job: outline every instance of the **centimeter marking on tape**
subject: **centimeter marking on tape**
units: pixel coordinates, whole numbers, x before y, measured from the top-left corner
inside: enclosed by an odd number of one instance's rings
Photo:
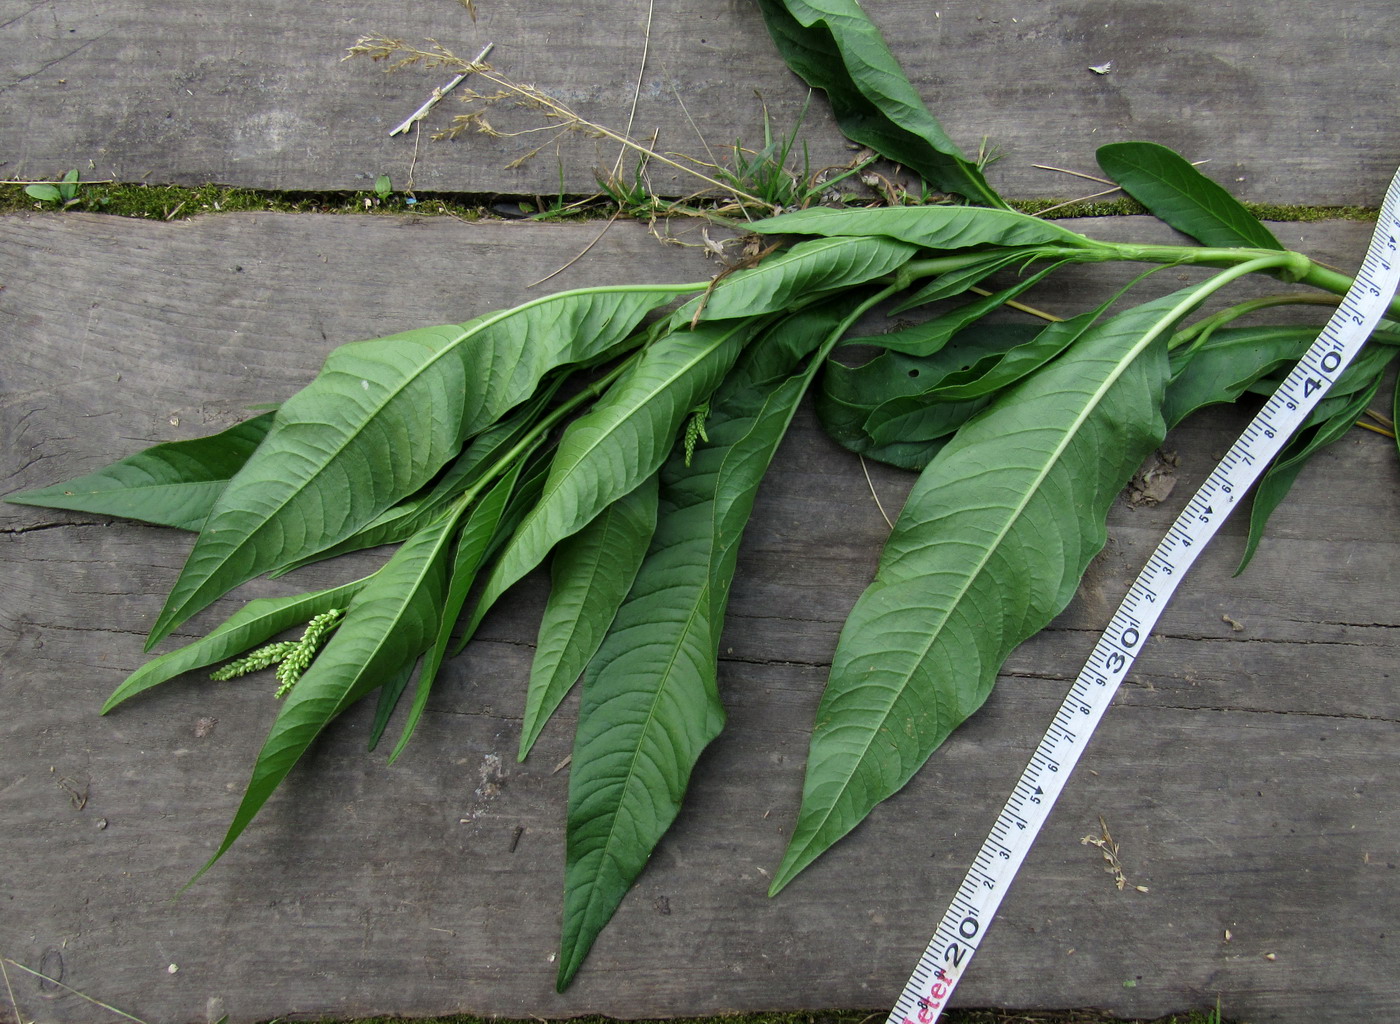
[[[1024,859],[1132,663],[1181,580],[1226,517],[1360,349],[1385,312],[1400,283],[1400,174],[1398,170],[1388,189],[1366,256],[1353,284],[1315,342],[1201,486],[1147,562],[1093,650],[1005,804],[888,1019],[887,1024],[930,1024],[937,1019],[983,938]]]

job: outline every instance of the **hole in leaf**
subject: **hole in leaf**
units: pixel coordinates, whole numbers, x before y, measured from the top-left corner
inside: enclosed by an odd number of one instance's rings
[[[916,378],[920,376],[920,371],[917,369],[910,369],[908,372],[908,376],[911,378]]]

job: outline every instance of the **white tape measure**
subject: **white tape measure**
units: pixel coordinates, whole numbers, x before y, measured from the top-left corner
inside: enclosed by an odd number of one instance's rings
[[[930,1024],[938,1018],[985,934],[1024,859],[1127,672],[1181,580],[1221,524],[1360,349],[1385,312],[1400,283],[1400,174],[1398,170],[1385,196],[1378,223],[1358,275],[1321,334],[1195,494],[1147,562],[1099,640],[1015,786],[888,1019],[888,1024]]]

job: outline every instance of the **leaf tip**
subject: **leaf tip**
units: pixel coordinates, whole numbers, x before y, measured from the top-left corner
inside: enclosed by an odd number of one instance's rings
[[[581,963],[582,957],[575,955],[570,949],[560,949],[560,964],[556,979],[556,992],[562,994],[570,985]]]

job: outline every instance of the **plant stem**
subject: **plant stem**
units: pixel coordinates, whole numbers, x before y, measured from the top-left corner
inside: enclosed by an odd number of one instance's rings
[[[996,250],[979,250],[974,252],[916,260],[904,264],[890,279],[902,289],[909,287],[913,282],[927,277],[931,277],[987,261],[994,254]],[[1036,258],[1039,254],[1039,249],[1025,249],[1027,260]],[[1001,250],[1007,253],[1015,253],[1019,247],[1011,247]]]
[[[835,346],[858,319],[876,305],[901,291],[906,285],[899,281],[895,281],[863,301],[835,326],[817,349],[811,359],[805,372],[806,380],[804,387],[810,384],[817,371]]]
[[[449,506],[450,514],[457,514],[487,489],[517,460],[532,451],[556,425],[581,406],[596,398],[629,369],[640,355],[640,351],[634,351],[601,377],[585,386],[547,413],[465,491]]]
[[[1096,242],[1100,252],[1078,257],[1082,262],[1097,262],[1103,260],[1117,260],[1169,264],[1233,267],[1266,257],[1283,257],[1268,268],[1286,282],[1306,284],[1343,297],[1354,282],[1352,278],[1340,272],[1319,265],[1303,254],[1294,251],[1242,248],[1195,247]],[[1391,318],[1400,318],[1400,297],[1392,298],[1389,308]]]
[[[1246,301],[1227,308],[1201,320],[1180,332],[1173,338],[1169,347],[1175,349],[1189,343],[1194,348],[1204,344],[1216,330],[1246,315],[1263,309],[1296,304],[1336,306],[1339,299],[1330,295],[1298,294],[1268,296]]]

